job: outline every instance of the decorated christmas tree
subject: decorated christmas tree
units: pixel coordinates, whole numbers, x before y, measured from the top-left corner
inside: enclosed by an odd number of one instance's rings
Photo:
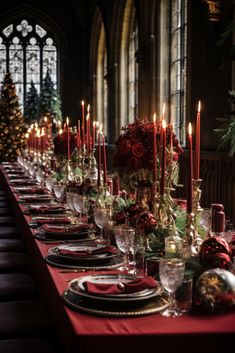
[[[39,119],[44,117],[45,116],[49,117],[51,121],[57,122],[58,120],[62,121],[61,105],[61,101],[59,95],[57,91],[54,87],[54,85],[51,79],[49,72],[47,70],[47,73],[44,79],[41,92],[39,97],[38,112]]]
[[[39,98],[37,90],[34,85],[33,81],[31,81],[31,85],[29,90],[26,94],[25,108],[24,111],[25,122],[30,125],[32,123],[37,121],[38,119],[38,106]]]
[[[16,89],[14,84],[10,73],[7,73],[4,78],[3,84],[1,89],[0,108],[0,162],[5,161],[14,161],[24,148],[25,142],[25,131],[26,133],[24,118],[19,105],[18,97],[16,93]]]

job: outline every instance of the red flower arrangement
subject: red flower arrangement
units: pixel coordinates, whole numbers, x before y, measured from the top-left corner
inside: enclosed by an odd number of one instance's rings
[[[131,123],[121,129],[124,133],[121,134],[116,142],[116,152],[114,156],[114,167],[120,169],[132,172],[138,171],[138,170],[143,168],[145,169],[152,170],[153,166],[153,122],[136,120],[134,123]],[[174,160],[178,160],[178,154],[182,153],[183,151],[173,131],[172,132],[172,137],[174,152]],[[156,130],[157,132],[156,136],[157,142],[157,150],[160,151],[161,149],[160,142],[161,126],[158,121]],[[167,125],[166,131],[167,145],[170,141],[171,126]]]
[[[54,152],[57,157],[62,157],[67,158],[68,144],[68,135],[67,131],[63,131],[62,134],[58,134],[53,140],[54,146]],[[77,134],[72,132],[70,132],[70,149],[72,155],[77,143]]]

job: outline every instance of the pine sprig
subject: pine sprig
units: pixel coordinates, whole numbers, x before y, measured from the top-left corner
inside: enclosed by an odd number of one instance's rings
[[[216,120],[220,122],[223,126],[220,128],[214,129],[214,131],[220,138],[220,142],[218,148],[219,149],[227,145],[229,145],[229,156],[232,157],[235,153],[235,113],[233,110],[228,117],[222,118],[217,118]],[[232,104],[235,104],[235,91],[228,91],[229,96],[231,101],[232,101]]]

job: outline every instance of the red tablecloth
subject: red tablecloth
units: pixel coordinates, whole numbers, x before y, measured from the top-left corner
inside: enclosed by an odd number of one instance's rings
[[[229,343],[233,344],[235,337],[235,311],[219,315],[195,316],[188,314],[178,318],[165,318],[158,314],[132,318],[116,318],[98,317],[74,311],[64,304],[61,297],[67,286],[68,280],[78,277],[79,273],[60,273],[58,268],[47,265],[44,259],[49,247],[53,246],[33,238],[33,231],[28,224],[32,217],[22,214],[24,206],[18,203],[18,195],[13,193],[13,188],[9,183],[1,168],[0,179],[1,183],[7,192],[16,216],[17,224],[27,244],[28,251],[31,256],[32,269],[43,297],[53,318],[59,339],[63,348],[63,352],[102,353],[115,353],[126,352],[130,353],[157,352],[207,352],[220,353]]]

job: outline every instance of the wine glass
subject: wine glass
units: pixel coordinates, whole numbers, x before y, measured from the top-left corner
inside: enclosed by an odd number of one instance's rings
[[[165,257],[160,259],[159,267],[159,271],[160,279],[162,285],[170,295],[170,304],[168,308],[160,313],[164,316],[169,317],[171,316],[176,317],[182,315],[182,313],[176,305],[175,296],[176,289],[180,286],[183,280],[185,268],[185,264],[184,260],[177,258],[169,258]]]
[[[144,274],[144,263],[145,245],[144,236],[142,232],[136,230],[132,239],[130,239],[131,243],[131,247],[130,249],[132,256],[133,259],[131,265],[132,263],[132,268],[130,272],[131,273],[135,274],[140,275],[140,276]]]
[[[98,242],[104,243],[103,231],[107,224],[109,219],[109,209],[108,209],[104,207],[98,207],[94,208],[94,219],[96,224],[100,229],[100,236]]]
[[[45,178],[45,185],[49,193],[52,194],[53,190],[53,186],[55,181],[54,180],[52,176],[49,176]]]
[[[79,217],[81,221],[82,213],[84,212],[85,206],[86,196],[78,194],[74,194],[73,199],[74,206],[75,210],[79,213]]]
[[[64,198],[65,198],[66,186],[64,183],[60,182],[55,182],[53,186],[53,190],[55,197],[58,202],[63,202]]]
[[[131,227],[126,225],[121,225],[123,226],[117,226],[115,229],[115,240],[117,245],[119,249],[124,255],[124,263],[120,270],[124,270],[129,272],[131,271],[129,266],[130,260],[129,255],[133,245],[133,239],[135,235],[135,229]]]
[[[71,217],[72,223],[76,223],[76,219],[75,212],[76,211],[74,203],[74,193],[72,192],[66,192],[66,202],[68,206],[72,213]]]
[[[42,186],[43,186],[44,182],[44,172],[40,169],[39,168],[36,172],[36,179],[38,183]]]

